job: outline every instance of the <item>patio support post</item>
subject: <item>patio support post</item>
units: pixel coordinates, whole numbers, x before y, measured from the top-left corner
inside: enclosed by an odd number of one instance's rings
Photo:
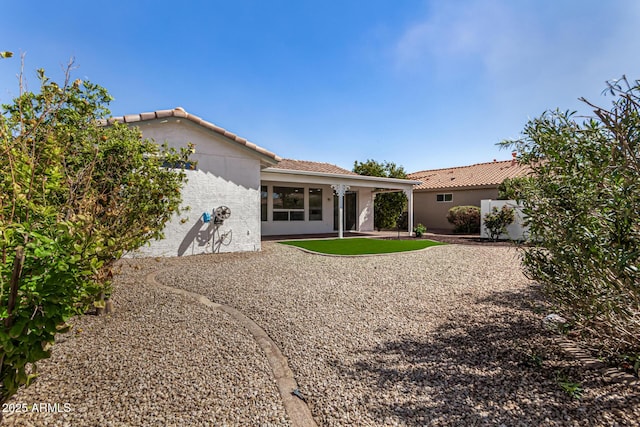
[[[407,190],[403,190],[407,197],[408,203],[407,207],[408,211],[408,230],[409,236],[413,236],[413,227],[414,229],[413,222],[414,221],[413,214],[413,189],[405,189]]]
[[[338,196],[338,205],[339,209],[338,214],[338,236],[341,240],[343,238],[344,222],[344,197],[345,193],[349,190],[349,186],[342,184],[331,185],[332,188]]]

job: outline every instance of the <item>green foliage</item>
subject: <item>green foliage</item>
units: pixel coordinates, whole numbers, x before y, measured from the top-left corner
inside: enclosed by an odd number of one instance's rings
[[[398,218],[396,222],[396,228],[399,230],[408,230],[408,211],[405,210]]]
[[[563,372],[556,372],[556,382],[561,389],[570,397],[578,400],[581,399],[583,392],[583,388],[581,384],[573,381]]]
[[[36,376],[36,361],[49,356],[56,333],[66,329],[71,316],[84,312],[110,293],[109,282],[112,264],[126,251],[134,250],[154,238],[160,238],[165,223],[179,207],[181,186],[185,179],[185,172],[162,168],[164,162],[176,163],[187,160],[192,148],[177,151],[143,140],[139,131],[120,124],[105,126],[110,96],[104,88],[89,82],[67,80],[61,85],[49,80],[43,70],[37,70],[41,85],[39,93],[24,92],[10,104],[2,106],[0,121],[0,322],[0,402],[4,402],[22,386],[28,385]]]
[[[413,230],[417,238],[422,237],[427,230],[427,227],[420,223],[415,226]]]
[[[374,225],[377,230],[395,228],[398,220],[403,212],[407,209],[407,196],[402,192],[396,192],[394,193],[383,193],[376,195],[374,205]],[[391,162],[380,163],[370,159],[365,162],[354,161],[353,172],[363,175],[381,177],[406,179],[407,175],[403,167]]]
[[[454,232],[471,234],[480,232],[480,208],[476,206],[457,206],[450,208],[447,217],[448,222],[454,225]]]
[[[523,193],[526,191],[527,187],[531,185],[532,181],[531,177],[523,176],[524,177],[506,178],[498,187],[498,200],[510,200],[521,201],[523,197]]]
[[[540,355],[536,353],[532,352],[531,352],[526,355],[525,361],[524,359],[523,364],[528,367],[536,368],[540,368],[542,367],[544,362],[544,358]]]
[[[13,57],[13,52],[7,51],[0,51],[0,59],[9,58]]]
[[[608,92],[616,97],[608,110],[583,101],[594,108],[595,116],[581,123],[575,122],[573,113],[557,111],[547,112],[527,124],[520,140],[502,142],[503,146],[516,149],[521,163],[527,164],[533,169],[532,185],[527,186],[522,198],[531,238],[537,245],[524,248],[523,261],[526,274],[541,283],[545,291],[583,334],[602,344],[604,351],[625,351],[632,354],[640,353],[640,158],[640,87],[637,81],[631,84],[624,78],[609,85]]]
[[[499,211],[497,207],[493,207],[491,211],[484,216],[484,225],[490,236],[491,240],[497,241],[502,234],[506,233],[507,227],[513,223],[515,219],[515,210],[507,205],[503,205]]]
[[[77,303],[87,299],[97,286],[95,279],[103,263],[95,256],[101,245],[97,239],[87,239],[82,222],[61,221],[37,232],[26,228],[22,224],[2,225],[2,248],[6,260],[0,268],[2,284],[2,304],[0,308],[0,317],[3,323],[0,332],[2,394],[0,398],[2,402],[15,393],[20,386],[29,384],[36,377],[35,363],[40,359],[49,357],[56,333],[65,330],[67,321],[74,315],[82,311],[84,305]],[[23,261],[15,305],[11,308],[8,302],[10,291],[10,277],[15,264]],[[23,258],[17,253],[24,250]],[[24,246],[18,245],[26,241]]]

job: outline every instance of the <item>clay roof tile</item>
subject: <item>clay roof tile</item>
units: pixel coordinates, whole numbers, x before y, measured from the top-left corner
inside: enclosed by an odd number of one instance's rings
[[[415,186],[413,190],[424,190],[449,189],[468,187],[498,186],[505,178],[512,178],[526,175],[530,173],[530,169],[525,165],[521,165],[512,159],[507,161],[497,161],[466,166],[421,171],[408,174],[409,179],[422,181],[422,184]]]
[[[310,172],[316,172],[349,175],[359,175],[348,170],[329,163],[287,159],[282,159],[277,165],[270,167],[273,169],[282,169],[303,171]]]
[[[275,154],[246,140],[212,123],[208,122],[197,116],[188,113],[181,106],[171,110],[159,110],[151,112],[145,112],[138,114],[129,115],[110,118],[100,123],[109,125],[117,122],[122,123],[134,123],[172,117],[180,118],[184,118],[196,124],[222,135],[238,144],[246,147],[264,156],[280,162],[281,158]]]

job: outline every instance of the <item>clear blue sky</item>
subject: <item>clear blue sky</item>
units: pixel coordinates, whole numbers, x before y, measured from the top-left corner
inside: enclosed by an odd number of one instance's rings
[[[88,79],[107,88],[115,99],[110,108],[115,116],[180,106],[286,158],[329,162],[351,169],[355,160],[394,161],[409,172],[511,158],[494,145],[501,140],[518,137],[528,119],[539,116],[545,109],[575,109],[588,112],[577,99],[582,96],[605,106],[612,100],[601,94],[606,81],[623,75],[640,79],[640,3],[636,0],[353,0],[113,1],[70,1],[0,0],[0,49],[16,52],[14,59],[0,61],[0,102],[7,102],[16,95],[20,53],[26,53],[25,71],[33,89],[38,89],[34,70],[41,67],[60,79],[62,66],[73,55],[78,66],[72,77]]]

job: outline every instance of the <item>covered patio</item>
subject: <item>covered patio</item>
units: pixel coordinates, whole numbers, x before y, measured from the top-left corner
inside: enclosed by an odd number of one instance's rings
[[[412,235],[413,225],[413,186],[421,182],[406,179],[384,178],[359,175],[336,166],[324,163],[289,160],[285,159],[277,165],[261,170],[261,226],[262,236],[272,236],[337,233],[337,237],[342,238],[346,232],[374,232],[374,202],[376,195],[385,192],[404,192],[407,196],[408,224],[406,232]]]

